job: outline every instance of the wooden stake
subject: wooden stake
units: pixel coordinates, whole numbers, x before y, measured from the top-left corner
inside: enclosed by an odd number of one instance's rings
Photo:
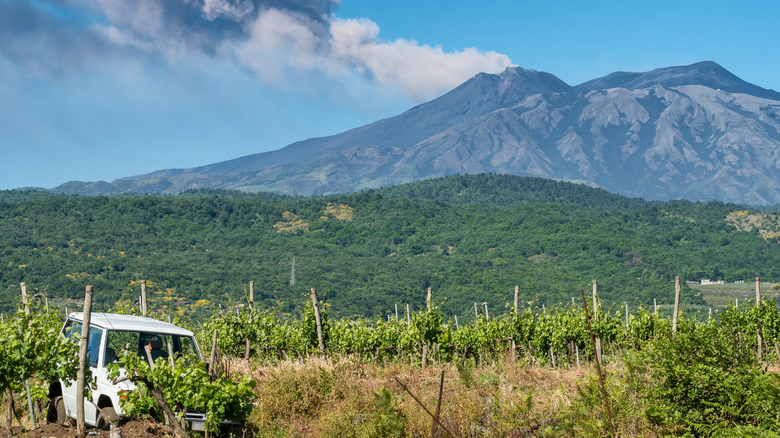
[[[550,344],[549,349],[550,356],[551,358],[551,362],[552,368],[556,368],[555,356],[554,355],[552,344]]]
[[[143,349],[146,355],[147,360],[150,366],[150,369],[154,369],[154,361],[151,354],[151,345],[147,344],[148,345],[145,345]]]
[[[429,313],[432,309],[432,291],[431,287],[428,287],[427,289],[427,293],[426,302],[427,310]]]
[[[756,276],[755,283],[755,294],[756,298],[755,305],[757,307],[759,307],[760,303],[760,278]]]
[[[30,314],[28,299],[26,285],[27,284],[23,282],[19,285],[21,286],[22,300],[24,307],[24,312],[26,316],[29,316]]]
[[[210,355],[209,366],[209,372],[212,377],[216,375],[215,365],[216,359],[217,342],[218,334],[218,330],[214,328],[212,346]]]
[[[312,300],[315,317],[318,339],[320,354],[324,354],[325,348],[321,322],[319,306],[317,300],[316,289],[311,287]]]
[[[83,314],[82,329],[81,338],[79,346],[79,368],[77,374],[76,391],[77,431],[77,435],[82,438],[85,436],[86,432],[84,416],[84,395],[85,375],[87,364],[87,357],[89,333],[90,329],[93,286],[88,284],[86,287]]]
[[[597,280],[593,279],[592,282],[592,293],[593,309],[594,319],[597,323],[600,319],[598,308],[598,303]],[[597,361],[601,361],[602,357],[602,353],[601,342],[600,337],[595,337],[595,353]]]
[[[34,430],[35,426],[35,418],[33,408],[30,386],[30,378],[24,381],[27,399],[29,415],[31,426]],[[17,326],[20,337],[24,336],[21,326],[19,322],[19,318],[17,316]],[[9,408],[12,408],[13,404],[10,397],[9,400]],[[10,422],[9,425],[10,428]]]
[[[763,349],[762,328],[760,325],[757,329],[757,340],[758,344],[757,351],[758,359],[760,362],[763,358]],[[755,284],[755,289],[756,299],[755,304],[756,308],[760,308],[760,281],[759,277],[756,277]]]
[[[254,281],[250,281],[249,286],[249,322],[252,323],[252,315],[254,299]],[[248,337],[245,342],[245,352],[244,356],[245,360],[249,359],[251,349],[250,340]]]
[[[625,326],[627,330],[629,327],[629,318],[628,309],[628,305],[629,304],[625,303]]]
[[[174,353],[172,343],[170,340],[167,343],[167,347],[169,359],[170,364],[172,369],[175,368]]]
[[[409,304],[406,304],[406,308],[407,322],[407,326],[410,326],[410,309]]]
[[[296,266],[295,261],[295,257],[293,257],[291,267],[290,286],[294,286],[296,281],[295,276]]]
[[[142,316],[146,317],[147,315],[147,301],[146,286],[146,282],[145,280],[141,280],[141,306]]]
[[[608,399],[598,354],[596,354],[596,361],[600,382],[601,389],[604,402],[610,424],[611,432],[611,437],[616,437],[612,420],[611,411]],[[582,299],[586,315],[586,319],[592,343],[595,351],[596,349],[596,341],[592,330],[588,313],[587,304],[583,290],[581,290]],[[594,288],[595,286],[595,279],[594,281]]]
[[[517,315],[519,311],[519,285],[515,285],[514,292],[514,305],[513,310],[515,315]]]
[[[578,345],[575,345],[576,358],[578,369],[580,366],[580,361]]]
[[[443,369],[442,371],[440,383],[439,393],[436,411],[435,417],[433,418],[432,427],[432,435],[431,433],[432,438],[436,438],[438,430],[438,424],[440,420],[441,405],[443,393],[444,379],[445,372]]]
[[[680,295],[680,277],[676,275],[675,282],[675,301],[673,313],[672,324],[672,332],[675,333],[677,332],[678,320],[679,313]]]

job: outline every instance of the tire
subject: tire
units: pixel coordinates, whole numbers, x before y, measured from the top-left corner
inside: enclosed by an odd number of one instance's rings
[[[112,406],[108,406],[101,408],[96,421],[96,428],[103,430],[109,430],[112,422],[116,422],[118,420],[118,416],[115,410]]]
[[[67,416],[64,404],[63,398],[60,396],[50,399],[47,411],[47,422],[62,425],[66,424],[69,419]]]

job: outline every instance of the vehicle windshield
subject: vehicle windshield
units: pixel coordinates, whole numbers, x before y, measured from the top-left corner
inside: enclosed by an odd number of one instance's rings
[[[148,358],[143,348],[150,347],[151,357],[153,361],[160,357],[167,360],[170,355],[176,357],[193,354],[198,355],[193,338],[185,336],[144,332],[120,331],[113,331],[109,330],[106,344],[104,365],[115,363],[122,365],[119,360],[125,352],[134,352],[144,359]]]

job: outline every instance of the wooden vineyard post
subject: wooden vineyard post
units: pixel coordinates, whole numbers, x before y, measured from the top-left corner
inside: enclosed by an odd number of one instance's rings
[[[428,312],[430,312],[432,309],[432,288],[430,287],[427,288],[426,307]]]
[[[32,427],[35,428],[34,412],[33,410],[29,379],[25,381],[25,386],[28,404],[28,408],[29,412],[30,420]],[[30,316],[29,299],[27,294],[26,283],[22,282],[20,285],[25,316],[28,317]],[[19,327],[19,333],[22,337],[22,330],[20,325]],[[31,324],[30,320],[27,325]],[[18,319],[17,322],[18,325]]]
[[[760,324],[757,330],[757,338],[758,344],[757,351],[758,359],[760,362],[763,358],[763,349],[762,328]],[[755,284],[755,289],[756,299],[755,304],[756,308],[760,308],[760,281],[759,277],[756,277]]]
[[[678,275],[675,279],[675,300],[673,313],[672,324],[672,332],[675,333],[677,332],[678,320],[679,313],[680,295],[680,278]]]
[[[514,290],[513,315],[516,317],[519,315],[519,285],[515,285]],[[517,362],[517,351],[516,341],[513,336],[510,340],[510,348],[511,352],[510,354],[510,358],[512,362]]]
[[[296,267],[295,264],[295,257],[293,257],[291,267],[290,286],[294,286],[296,281],[295,274]]]
[[[316,288],[311,288],[311,292],[312,298],[313,308],[315,315],[315,319],[317,331],[318,339],[320,354],[324,354],[325,347],[323,335],[321,322],[320,313],[316,292]]]
[[[611,414],[611,411],[607,395],[598,353],[596,355],[596,359],[597,369],[600,381],[601,390],[611,429],[611,436],[615,437],[614,427]],[[596,340],[594,336],[590,322],[590,318],[588,314],[587,304],[584,293],[584,290],[581,290],[582,299],[586,317],[586,321],[588,326],[590,337],[595,351],[596,349]],[[595,286],[595,279],[594,281],[594,288]]]
[[[209,363],[209,372],[212,377],[217,373],[215,373],[216,353],[217,347],[218,329],[214,329],[213,335],[213,339],[211,349]]]
[[[24,381],[27,399],[28,409],[31,427],[34,429],[36,427],[35,422],[35,418],[32,401],[30,385],[30,378]],[[23,337],[23,332],[17,316],[17,326],[20,337]],[[12,397],[9,397],[9,404],[8,408],[13,409]],[[8,426],[10,428],[10,420]],[[11,390],[9,387],[9,394]]]
[[[407,326],[410,326],[410,309],[409,304],[406,304],[406,310],[407,322]]]
[[[432,435],[431,433],[432,438],[436,438],[438,431],[438,424],[440,421],[441,405],[443,393],[444,380],[445,372],[443,369],[442,371],[438,399],[435,417],[433,418],[432,425]]]
[[[625,306],[625,326],[627,330],[629,327],[629,315],[628,304],[626,301]]]
[[[146,282],[145,280],[141,280],[141,308],[142,316],[146,317],[147,315],[147,299],[146,286]]]
[[[22,282],[23,283],[20,283],[22,298],[24,309],[25,316],[29,316],[30,312],[28,298],[27,294],[26,283]]]
[[[593,307],[594,319],[597,323],[600,319],[598,308],[598,295],[597,280],[593,279],[592,282],[592,297]],[[601,345],[601,341],[600,337],[595,337],[595,355],[598,362],[602,361]]]
[[[250,281],[249,286],[249,322],[251,327],[254,298],[254,281]],[[244,357],[247,361],[250,355],[251,347],[250,340],[247,336],[245,343],[245,349]]]
[[[77,435],[83,438],[86,433],[84,414],[84,396],[85,372],[87,365],[87,357],[89,333],[90,329],[93,286],[88,284],[86,287],[83,313],[82,330],[79,348],[79,366],[77,374],[76,391],[77,431]]]

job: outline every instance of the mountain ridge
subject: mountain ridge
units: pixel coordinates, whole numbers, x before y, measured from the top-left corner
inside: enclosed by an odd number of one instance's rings
[[[294,195],[313,195],[350,192],[463,173],[503,173],[587,182],[617,193],[654,200],[677,199],[712,200],[763,205],[780,203],[780,173],[775,163],[780,162],[780,93],[747,83],[712,61],[642,72],[618,72],[571,87],[552,74],[513,66],[498,74],[478,74],[450,92],[395,116],[335,135],[296,142],[281,149],[189,169],[170,169],[99,183],[68,183],[55,189],[67,193],[108,194],[137,192],[175,193],[194,188],[216,188],[275,192]]]

